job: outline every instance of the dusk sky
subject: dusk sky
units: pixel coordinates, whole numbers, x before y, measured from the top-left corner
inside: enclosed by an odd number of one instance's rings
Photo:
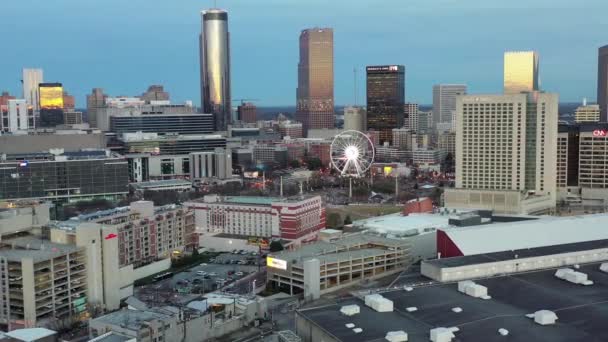
[[[597,48],[608,43],[608,0],[264,0],[218,0],[218,6],[228,10],[231,38],[232,98],[259,98],[259,106],[294,105],[297,79],[298,38],[301,28],[316,27],[334,27],[335,104],[353,104],[353,66],[359,69],[359,104],[364,104],[364,65],[401,64],[406,65],[406,101],[431,104],[432,85],[438,83],[467,83],[470,93],[494,93],[502,91],[502,70],[503,52],[507,50],[537,50],[540,55],[541,89],[559,93],[561,102],[578,102],[584,97],[596,101]],[[200,105],[198,38],[201,25],[200,11],[213,6],[213,1],[176,0],[3,0],[0,10],[0,35],[2,39],[0,62],[0,89],[21,96],[20,80],[22,67],[42,67],[46,81],[62,82],[67,91],[76,96],[77,107],[85,107],[85,95],[94,87],[102,87],[109,95],[139,95],[151,84],[163,84],[175,102],[191,100]]]

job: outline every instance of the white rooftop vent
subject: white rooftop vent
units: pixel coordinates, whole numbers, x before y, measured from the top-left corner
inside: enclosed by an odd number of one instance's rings
[[[458,307],[454,307],[453,309],[452,307],[452,311],[456,313],[461,313],[463,311],[462,308]]]
[[[454,337],[455,339],[455,336],[451,329],[450,329],[443,327],[438,327],[440,328],[435,328],[430,330],[430,340],[434,342],[451,342]]]
[[[509,331],[507,329],[501,328],[499,330],[498,328],[498,333],[503,336],[507,336],[509,333]]]
[[[365,304],[373,309],[378,312],[393,312],[393,303],[391,300],[387,299],[382,296],[378,294],[371,295],[365,296]]]
[[[406,310],[408,312],[416,312],[418,310],[417,307],[407,307]]]
[[[346,305],[348,306],[343,306],[340,310],[341,313],[347,316],[352,316],[360,313],[360,307],[357,305]]]
[[[588,286],[589,285],[593,285],[593,282],[589,280],[587,274],[580,272],[567,268],[564,268],[556,270],[555,277],[575,284],[579,284]]]
[[[347,328],[351,329],[355,327],[355,324],[351,323],[347,323],[346,325],[345,323],[346,328]]]
[[[579,264],[575,264],[573,267],[576,269],[580,269],[580,265]]]
[[[607,273],[608,273],[608,263],[602,263],[600,266],[600,271]]]
[[[352,328],[353,332],[357,334],[362,332],[364,330],[360,328],[354,328],[353,330]]]
[[[408,292],[414,291],[413,290],[413,288],[408,286],[404,286],[404,290]]]
[[[464,280],[466,281],[459,281],[458,284],[458,291],[462,293],[464,293],[466,292],[466,288],[467,286],[475,284],[474,282],[469,280]]]
[[[555,324],[555,322],[558,318],[556,314],[552,311],[548,310],[539,310],[534,313],[534,319],[535,323],[542,325],[550,325]]]
[[[469,282],[471,283],[464,284],[464,289],[463,293],[465,293],[470,296],[476,298],[483,298],[487,296],[488,296],[488,292],[487,287],[477,284],[473,282]]]
[[[407,342],[408,340],[408,334],[404,331],[391,331],[386,334],[385,338],[387,341],[394,342]]]

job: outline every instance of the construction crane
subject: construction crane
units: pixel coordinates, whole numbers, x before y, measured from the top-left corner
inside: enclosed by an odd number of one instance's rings
[[[252,102],[261,101],[258,99],[254,99],[245,98],[241,99],[233,99],[232,102],[239,102],[240,100],[241,104],[242,105],[244,105],[246,101],[250,102],[254,101]]]

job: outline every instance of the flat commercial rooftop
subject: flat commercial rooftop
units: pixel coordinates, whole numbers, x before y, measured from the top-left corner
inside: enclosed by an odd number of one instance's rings
[[[21,237],[16,239],[4,240],[0,249],[0,256],[7,258],[8,261],[20,261],[24,258],[32,258],[34,262],[38,262],[48,260],[60,256],[75,252],[82,248],[74,245],[62,244],[54,243],[48,240],[44,240],[34,237]]]
[[[466,256],[445,258],[425,261],[427,263],[442,268],[456,267],[510,260],[525,258],[551,255],[604,248],[608,248],[608,239],[603,240],[599,240],[573,243],[525,249],[522,249],[484,254],[470,255]]]
[[[489,253],[500,251],[531,248],[597,240],[608,239],[608,213],[565,217],[542,217],[536,220],[528,220],[517,222],[500,223],[444,230],[447,236],[460,251],[464,255],[469,255]]]
[[[385,238],[377,236],[364,234],[355,234],[345,236],[337,240],[329,242],[321,241],[304,245],[293,251],[284,251],[277,253],[270,253],[275,257],[282,260],[288,260],[293,263],[302,262],[311,258],[316,258],[322,261],[333,262],[341,260],[348,260],[352,257],[356,257],[377,255],[381,255],[385,250],[378,248],[364,248],[358,249],[359,246],[368,244],[387,248],[404,248],[409,246],[409,242],[402,240]]]
[[[458,292],[456,283],[424,286],[416,288],[412,291],[396,290],[381,294],[394,302],[394,312],[379,313],[366,306],[361,299],[353,298],[332,305],[298,310],[299,314],[338,340],[347,342],[383,341],[387,332],[402,330],[408,333],[410,342],[429,342],[429,330],[438,327],[457,327],[461,330],[455,333],[457,342],[491,342],[495,341],[524,342],[593,342],[608,341],[608,274],[599,271],[599,264],[582,265],[580,271],[588,274],[594,285],[586,286],[573,284],[553,277],[555,270],[550,270],[479,280],[475,282],[488,288],[489,300],[474,298]],[[555,325],[540,326],[524,315],[543,309],[554,311],[559,318]],[[341,306],[355,304],[360,306],[361,313],[350,317],[339,313]],[[344,326],[349,322],[363,330],[359,335]],[[502,336],[497,332],[501,328],[509,330],[508,336]],[[406,307],[417,307],[417,312],[406,312]],[[457,313],[451,310],[459,306],[463,312]]]
[[[433,230],[450,227],[448,215],[434,214],[411,214],[405,217],[401,213],[397,213],[355,221],[352,226],[359,228],[368,229],[381,234],[408,235],[416,235],[422,233],[426,230]]]

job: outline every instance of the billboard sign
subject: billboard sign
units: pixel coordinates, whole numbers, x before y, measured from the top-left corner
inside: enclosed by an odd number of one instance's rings
[[[278,259],[268,256],[267,259],[267,267],[278,268],[276,269],[286,270],[287,268],[287,262],[284,260]]]

